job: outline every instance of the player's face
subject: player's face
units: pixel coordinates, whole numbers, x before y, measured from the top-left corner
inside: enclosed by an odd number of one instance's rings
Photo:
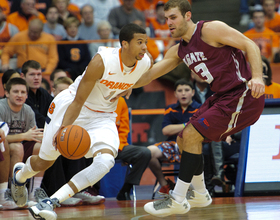
[[[183,36],[186,33],[187,29],[187,22],[185,18],[182,15],[178,8],[176,7],[177,8],[172,8],[167,11],[165,11],[165,18],[172,36],[173,37],[175,38]]]
[[[32,91],[35,91],[40,88],[42,80],[42,73],[41,69],[35,70],[37,69],[29,68],[25,76],[25,81],[26,79],[27,84]]]
[[[134,34],[134,38],[130,41],[129,46],[129,52],[134,56],[136,60],[141,60],[144,56],[146,52],[147,48],[147,35],[145,34],[136,33],[138,34]]]
[[[25,102],[27,98],[27,89],[25,85],[18,84],[16,85],[12,85],[11,89],[9,93],[7,91],[6,94],[7,98],[10,105],[15,106],[22,106]]]
[[[192,98],[194,94],[194,90],[188,85],[178,85],[178,86],[175,92],[175,96],[182,106],[187,106],[191,104],[192,102]]]

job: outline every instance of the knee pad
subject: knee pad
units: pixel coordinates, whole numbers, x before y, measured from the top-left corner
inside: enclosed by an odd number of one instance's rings
[[[101,164],[105,165],[108,169],[108,173],[110,169],[114,166],[115,162],[114,158],[111,154],[105,153],[103,154],[99,154],[95,157],[94,157],[92,166],[93,165],[96,163],[97,164]]]

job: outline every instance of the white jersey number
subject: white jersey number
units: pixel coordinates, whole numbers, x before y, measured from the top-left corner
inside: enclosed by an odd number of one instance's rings
[[[198,65],[194,67],[194,69],[196,72],[196,73],[200,72],[201,69],[202,71],[201,76],[208,78],[205,81],[209,84],[214,80],[213,76],[212,76],[207,67],[205,64],[206,63],[201,63],[199,64]]]

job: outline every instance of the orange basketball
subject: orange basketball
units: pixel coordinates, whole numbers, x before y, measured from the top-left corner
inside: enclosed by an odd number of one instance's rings
[[[91,141],[88,132],[83,128],[77,125],[68,125],[60,131],[56,138],[57,144],[57,148],[63,157],[74,160],[82,158],[88,151],[90,148]]]

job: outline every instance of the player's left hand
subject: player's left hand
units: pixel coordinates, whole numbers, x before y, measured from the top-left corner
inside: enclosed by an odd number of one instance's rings
[[[248,86],[250,90],[251,88],[251,93],[254,98],[258,98],[262,96],[263,95],[265,91],[265,87],[264,82],[262,78],[253,78],[248,82]]]
[[[56,138],[58,135],[61,129],[62,129],[66,126],[62,125],[61,126],[57,131],[53,137],[52,144],[55,148],[56,151],[57,149],[57,143]]]
[[[128,99],[129,99],[130,96],[132,92],[132,88],[129,89],[119,94],[115,97],[110,100],[110,102],[116,102],[114,101],[118,100],[119,97],[125,96],[127,100]]]

